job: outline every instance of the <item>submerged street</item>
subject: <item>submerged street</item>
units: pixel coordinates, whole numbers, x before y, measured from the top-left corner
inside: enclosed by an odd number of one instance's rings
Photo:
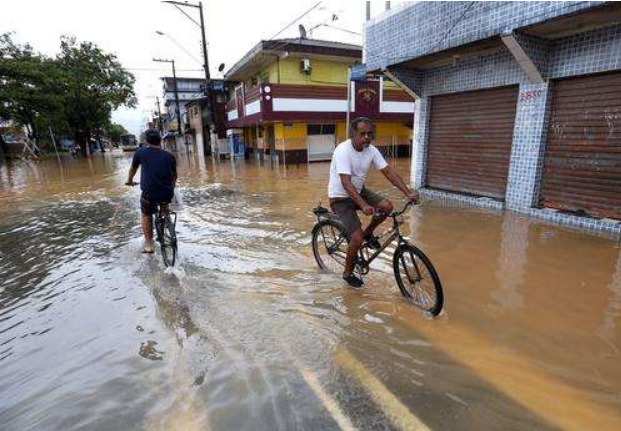
[[[2,430],[356,430],[621,430],[621,253],[618,240],[561,227],[518,215],[464,207],[430,200],[408,212],[405,234],[433,260],[444,286],[445,312],[433,320],[403,299],[393,278],[390,254],[377,261],[362,291],[347,288],[339,276],[320,272],[311,253],[310,235],[315,219],[310,210],[321,201],[325,206],[329,163],[282,167],[251,161],[216,161],[178,153],[182,207],[178,211],[179,260],[174,268],[165,269],[160,255],[143,255],[139,216],[139,189],[123,186],[131,157],[118,151],[85,159],[22,161],[0,165],[0,393],[0,421]],[[378,172],[373,172],[367,186],[391,197],[398,209],[404,200]],[[392,162],[404,179],[409,179],[409,159]]]

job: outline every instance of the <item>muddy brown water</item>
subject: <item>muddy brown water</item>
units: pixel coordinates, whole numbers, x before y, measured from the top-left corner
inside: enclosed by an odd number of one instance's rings
[[[140,255],[138,190],[122,186],[130,157],[117,153],[82,160],[29,162],[0,165],[0,425],[1,430],[413,430],[621,430],[621,257],[618,241],[521,217],[429,201],[411,211],[405,227],[413,241],[429,254],[440,272],[446,295],[446,312],[438,319],[429,319],[399,296],[387,256],[377,263],[363,291],[348,290],[336,276],[319,272],[310,249],[311,208],[325,197],[329,164],[285,168],[250,162],[221,162],[178,154],[184,207],[179,212],[180,257],[175,270],[164,270],[159,256]],[[370,187],[403,202],[380,174],[371,174]],[[407,178],[410,164],[402,159],[393,165]]]

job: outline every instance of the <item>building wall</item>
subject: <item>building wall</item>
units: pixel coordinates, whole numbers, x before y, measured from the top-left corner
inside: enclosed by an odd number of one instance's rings
[[[348,131],[348,127],[346,123],[344,122],[341,122],[337,123],[337,142],[342,142],[348,139],[349,138]]]
[[[344,62],[315,59],[310,59],[311,65],[311,73],[309,74],[302,72],[300,67],[301,57],[288,57],[274,62],[262,69],[256,76],[268,79],[270,83],[274,83],[304,85],[346,85],[347,79],[348,62]],[[246,84],[250,85],[250,81]]]
[[[286,123],[278,122],[274,124],[277,150],[294,150],[307,149],[307,124],[318,124],[316,123],[302,122]],[[379,147],[395,145],[409,145],[412,133],[411,129],[403,125],[399,122],[378,122],[376,125],[376,132],[377,136],[374,145]],[[345,122],[336,122],[337,129],[336,144],[348,140]]]
[[[404,2],[391,10],[374,18],[365,24],[365,43],[363,58],[369,69],[374,70],[409,59],[488,38],[500,34],[507,29],[519,28],[608,3],[603,1],[559,1],[475,2],[460,1],[456,2]],[[447,35],[442,38],[438,35]]]
[[[621,224],[610,221],[586,218],[535,208],[538,201],[550,109],[550,101],[554,92],[554,80],[589,74],[621,70],[621,25],[588,31],[551,41],[519,41],[542,72],[545,82],[533,84],[508,49],[464,61],[455,66],[446,66],[421,72],[405,69],[403,82],[414,84],[409,87],[422,96],[416,102],[414,133],[415,137],[412,150],[412,181],[427,197],[448,198],[492,208],[505,208],[563,224],[591,229],[621,233]],[[519,91],[505,201],[499,202],[467,196],[451,195],[434,190],[425,189],[426,165],[430,111],[434,95],[492,88],[507,85],[518,85]],[[442,34],[443,23],[454,23],[450,16],[464,12],[470,2],[424,3],[398,8],[383,22],[366,26],[370,57],[375,49],[385,53],[384,60],[396,53],[401,53],[400,62],[427,52],[432,48],[431,36],[413,37],[430,23],[417,24],[422,20],[429,20]],[[453,47],[499,33],[502,28],[514,28],[606,2],[529,2],[508,3],[491,2],[473,6],[478,12],[470,17],[468,12],[464,22],[456,26],[444,47]],[[440,21],[435,17],[440,9],[448,13]],[[368,63],[372,66],[382,59],[369,58]],[[385,63],[398,62],[393,58]]]
[[[559,39],[550,44],[548,61],[542,67],[544,76],[550,79],[562,78],[621,69],[621,26],[615,26]],[[528,78],[508,49],[500,52],[465,61],[456,66],[449,66],[428,70],[423,73],[421,90],[422,96],[427,96],[520,84],[531,84]]]

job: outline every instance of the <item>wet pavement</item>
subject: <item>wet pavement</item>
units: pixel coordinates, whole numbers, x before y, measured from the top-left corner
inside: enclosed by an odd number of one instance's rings
[[[415,430],[621,430],[621,255],[618,241],[521,217],[430,201],[410,211],[406,225],[409,236],[431,257],[439,272],[445,289],[445,313],[433,320],[402,299],[392,276],[389,256],[382,257],[366,280],[368,286],[360,292],[344,287],[338,276],[320,273],[312,257],[310,234],[314,221],[310,208],[325,198],[329,164],[285,168],[246,162],[221,162],[178,154],[183,208],[179,210],[180,257],[175,270],[165,270],[158,255],[141,255],[138,190],[122,186],[130,162],[127,155],[116,153],[85,160],[64,159],[60,170],[57,160],[0,165],[0,428],[4,430]],[[380,174],[371,174],[370,187],[403,202]],[[408,162],[401,159],[394,166],[407,178]]]

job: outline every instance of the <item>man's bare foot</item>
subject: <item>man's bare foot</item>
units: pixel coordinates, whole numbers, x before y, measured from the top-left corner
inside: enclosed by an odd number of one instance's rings
[[[154,249],[153,245],[149,246],[145,245],[141,251],[141,253],[152,254],[154,253]]]

